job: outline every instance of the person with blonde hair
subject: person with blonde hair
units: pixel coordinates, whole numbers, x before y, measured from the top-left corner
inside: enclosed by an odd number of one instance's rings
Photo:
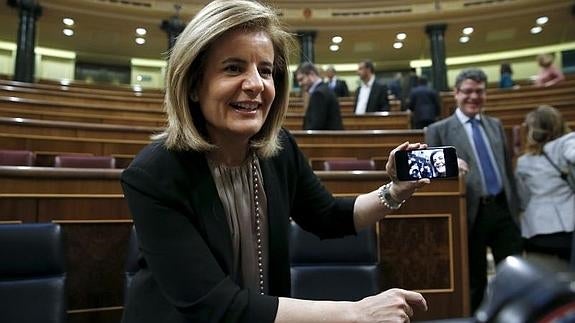
[[[542,54],[537,56],[537,60],[540,70],[535,80],[535,86],[545,87],[552,86],[565,79],[564,75],[558,68],[553,65],[554,59],[554,55],[550,54]]]
[[[322,238],[334,238],[353,234],[365,227],[371,226],[397,208],[419,188],[429,183],[429,179],[407,182],[397,181],[393,155],[395,151],[427,147],[423,144],[403,143],[392,151],[386,169],[392,181],[371,192],[351,198],[335,198],[321,183],[290,133],[281,127],[288,107],[288,59],[293,38],[280,24],[274,10],[256,1],[242,0],[214,0],[199,11],[178,38],[170,54],[167,70],[165,100],[168,123],[166,129],[138,154],[122,175],[121,182],[132,214],[140,248],[139,267],[128,290],[123,319],[124,323],[193,322],[376,322],[381,321],[408,322],[416,309],[427,309],[426,301],[420,293],[399,289],[392,289],[355,301],[315,301],[290,298],[290,274],[288,233],[290,218],[304,228]]]
[[[540,106],[526,116],[527,136],[525,153],[518,158],[515,174],[522,213],[520,217],[522,235],[525,240],[525,249],[527,253],[537,253],[556,256],[564,260],[569,261],[571,253],[572,237],[575,224],[575,193],[561,176],[556,166],[560,169],[565,169],[570,165],[575,164],[575,133],[570,131],[558,110],[550,106]]]

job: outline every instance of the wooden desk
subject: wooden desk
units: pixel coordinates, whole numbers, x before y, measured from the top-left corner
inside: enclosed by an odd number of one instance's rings
[[[69,315],[69,322],[117,322],[121,314],[123,301],[123,274],[127,243],[131,224],[130,215],[119,184],[120,170],[35,168],[0,166],[0,177],[3,183],[0,187],[0,221],[43,222],[51,221],[61,224],[67,244],[68,282],[67,286]],[[400,210],[380,221],[378,228],[380,257],[383,270],[383,288],[396,287],[417,290],[425,295],[430,308],[427,313],[419,313],[418,320],[468,316],[467,238],[464,181],[460,180],[439,180],[419,191]],[[384,171],[366,172],[316,172],[328,189],[338,196],[348,196],[375,189],[388,179]]]

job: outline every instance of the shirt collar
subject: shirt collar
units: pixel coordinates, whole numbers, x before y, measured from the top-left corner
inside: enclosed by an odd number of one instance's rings
[[[317,81],[316,79],[316,83],[315,81],[310,88],[309,87],[308,93],[312,93],[316,89],[318,85],[322,83],[322,81],[323,80],[319,79]]]
[[[363,83],[362,81],[362,85],[371,88],[373,84],[375,81],[375,75],[372,75],[368,82],[367,83]]]
[[[458,119],[462,124],[466,124],[471,118],[467,116],[461,111],[459,107],[458,107],[455,112],[456,115]],[[474,119],[481,121],[481,117],[479,112],[478,114],[474,116]]]

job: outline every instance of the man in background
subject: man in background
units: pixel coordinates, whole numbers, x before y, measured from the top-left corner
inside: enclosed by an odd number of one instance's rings
[[[338,79],[336,75],[336,71],[334,67],[333,66],[329,66],[326,70],[326,76],[328,80],[327,82],[329,86],[330,89],[334,92],[337,97],[345,97],[349,96],[349,92],[348,88],[347,83],[343,80]]]
[[[418,85],[411,90],[408,109],[412,111],[412,126],[416,129],[422,129],[435,121],[438,116],[439,116],[441,107],[440,101],[438,93],[427,85],[427,78],[422,77],[417,80]]]
[[[409,105],[409,100],[412,88],[414,88],[417,84],[418,75],[415,68],[411,68],[409,72],[402,76],[401,83],[401,90],[402,88],[401,97],[401,110],[403,111],[408,109]]]
[[[471,308],[473,312],[478,308],[483,298],[487,282],[487,271],[486,248],[490,247],[496,264],[508,256],[522,253],[522,240],[516,220],[518,213],[518,199],[511,164],[511,157],[507,147],[505,133],[500,120],[481,114],[486,98],[486,89],[487,77],[481,69],[468,69],[462,71],[456,78],[454,93],[457,109],[453,115],[428,126],[425,136],[426,142],[429,146],[454,146],[457,150],[459,169],[465,175],[468,225],[468,243]]]
[[[393,99],[397,100],[401,100],[402,98],[402,91],[401,87],[402,73],[400,72],[396,72],[398,73],[395,73],[393,78],[388,84],[389,91],[392,96]]]
[[[367,112],[389,111],[388,89],[386,85],[379,83],[375,78],[375,68],[373,62],[365,60],[358,64],[358,69],[357,73],[361,81],[361,86],[356,91],[354,106],[355,106],[354,114],[363,114]]]
[[[296,79],[302,89],[308,92],[309,98],[309,102],[305,113],[303,125],[303,130],[343,130],[343,127],[338,99],[326,83],[323,82],[316,67],[311,62],[305,62],[300,65],[296,72]]]

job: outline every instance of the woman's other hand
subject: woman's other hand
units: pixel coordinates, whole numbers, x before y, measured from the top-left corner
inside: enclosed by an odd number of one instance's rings
[[[427,311],[427,304],[425,299],[420,293],[399,289],[390,289],[373,296],[367,297],[355,303],[357,322],[409,322],[414,314],[414,309]]]

